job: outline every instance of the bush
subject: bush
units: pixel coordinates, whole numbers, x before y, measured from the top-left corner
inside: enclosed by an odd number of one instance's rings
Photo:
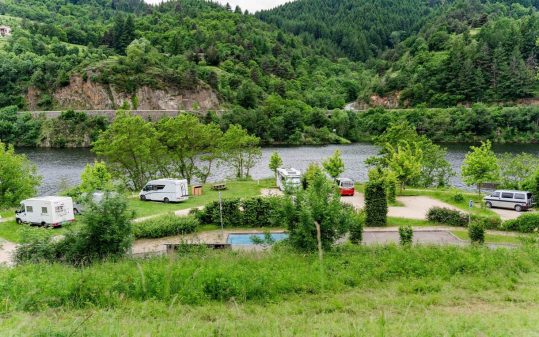
[[[456,193],[456,194],[452,196],[453,201],[458,202],[463,202],[465,200],[463,195],[460,193]]]
[[[433,207],[428,210],[427,216],[427,221],[454,226],[458,226],[463,227],[467,226],[468,222],[468,216],[462,212],[456,210],[445,208],[437,207]]]
[[[273,210],[272,203],[269,198],[259,197],[255,197],[242,200],[240,204],[243,210],[241,220],[243,226],[248,227],[268,227],[272,226]]]
[[[233,227],[241,225],[242,221],[241,222],[240,199],[222,199],[222,218],[224,227]],[[200,214],[196,214],[201,223],[206,224],[214,224],[221,225],[221,214],[219,201],[215,201],[205,206],[205,207]]]
[[[172,214],[158,217],[139,222],[133,224],[133,234],[135,238],[158,238],[182,234],[187,234],[195,232],[195,231],[200,222],[193,216],[187,217],[179,217]]]
[[[501,227],[505,230],[511,231],[515,231],[525,233],[530,233],[534,232],[539,231],[539,213],[527,213],[520,216],[516,219],[509,220],[504,222]]]
[[[472,214],[471,219],[473,223],[478,223],[482,225],[485,229],[500,229],[502,226],[502,221],[500,217],[498,216],[483,216]]]
[[[381,226],[386,226],[387,222],[387,215],[388,209],[387,202],[386,191],[385,187],[383,183],[379,181],[371,181],[367,183],[365,190],[365,204],[366,218],[365,222],[366,226],[372,227]]]
[[[62,240],[55,240],[50,235],[31,239],[26,243],[18,247],[15,254],[17,262],[34,262],[38,260],[51,262],[62,261],[76,265],[80,265],[98,260],[123,256],[129,249],[132,243],[132,230],[131,221],[133,214],[127,210],[127,201],[121,196],[108,194],[98,203],[90,202],[79,230],[67,232]]]
[[[355,217],[353,219],[350,225],[350,241],[354,244],[360,244],[362,241],[363,235],[363,229],[365,221],[365,214],[366,213],[362,212],[361,213],[357,213]]]
[[[400,244],[404,246],[408,246],[412,244],[413,240],[413,230],[412,226],[408,225],[403,225],[399,227],[399,230]]]
[[[471,223],[468,228],[468,232],[471,242],[474,243],[483,244],[485,240],[485,230],[482,224],[478,223]]]

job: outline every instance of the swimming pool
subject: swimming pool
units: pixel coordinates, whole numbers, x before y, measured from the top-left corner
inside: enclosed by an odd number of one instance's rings
[[[255,245],[252,238],[255,237],[261,240],[265,239],[265,233],[235,233],[228,235],[227,243],[234,245]],[[274,242],[280,241],[288,238],[288,233],[271,233],[270,236]]]

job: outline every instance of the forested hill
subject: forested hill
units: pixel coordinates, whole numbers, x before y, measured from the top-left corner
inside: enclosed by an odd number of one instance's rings
[[[314,48],[306,45],[298,38],[243,12],[240,8],[230,9],[203,0],[183,0],[167,2],[158,6],[149,6],[138,0],[6,0],[0,3],[0,25],[6,23],[13,26],[13,35],[9,38],[0,39],[0,106],[16,105],[21,109],[27,108],[32,98],[37,102],[36,109],[43,110],[67,107],[59,103],[60,97],[69,103],[77,98],[58,95],[58,90],[68,86],[73,76],[81,76],[84,82],[112,85],[111,89],[103,90],[115,93],[117,97],[130,97],[128,104],[136,108],[140,87],[147,87],[169,91],[174,90],[180,99],[185,92],[208,90],[215,92],[222,107],[229,108],[237,107],[252,108],[263,104],[268,98],[279,97],[297,101],[312,107],[331,109],[341,107],[347,102],[356,98],[365,77],[360,65],[347,60],[330,60]]]
[[[299,0],[268,11],[257,13],[258,17],[300,37],[306,43],[319,46],[324,51],[332,49],[353,59],[365,61],[371,71],[377,74],[371,82],[374,94],[393,98],[394,105],[409,106],[424,104],[428,106],[443,107],[480,102],[512,101],[536,96],[538,54],[537,41],[539,34],[539,16],[537,12],[539,1],[534,0],[512,1],[444,1],[408,0],[402,1],[380,0]],[[369,97],[360,97],[365,101],[369,102]]]

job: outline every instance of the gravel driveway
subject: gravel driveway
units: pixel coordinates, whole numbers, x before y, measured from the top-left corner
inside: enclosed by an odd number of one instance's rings
[[[429,209],[433,207],[443,207],[451,209],[458,210],[456,207],[433,198],[422,196],[403,196],[396,199],[405,206],[390,206],[388,209],[388,216],[421,220],[426,219],[426,215]],[[342,201],[352,205],[358,209],[363,208],[365,204],[364,194],[360,193],[356,193],[353,197],[342,197]]]

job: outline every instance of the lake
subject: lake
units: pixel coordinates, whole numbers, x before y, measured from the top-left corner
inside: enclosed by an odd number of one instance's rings
[[[343,175],[358,181],[365,181],[367,177],[367,168],[364,162],[367,158],[378,153],[378,147],[368,143],[357,143],[350,145],[308,146],[294,147],[267,147],[262,149],[262,158],[251,172],[252,178],[257,179],[271,177],[272,173],[267,166],[271,153],[275,151],[279,152],[283,160],[284,166],[289,166],[304,170],[312,162],[320,162],[331,155],[337,149],[341,150],[346,169]],[[29,148],[18,148],[16,152],[26,154],[37,166],[40,173],[43,177],[43,182],[39,189],[39,195],[49,195],[57,193],[59,189],[78,184],[80,180],[80,175],[86,164],[93,162],[96,158],[89,149],[51,149]],[[448,150],[447,158],[457,175],[451,179],[451,185],[458,187],[465,187],[460,178],[460,167],[465,155],[469,150],[469,145],[461,144],[443,144]],[[496,153],[510,152],[515,153],[526,152],[539,155],[539,144],[513,145],[495,145],[494,149]],[[218,181],[231,177],[231,171],[227,167],[221,166],[214,170],[211,181]]]

